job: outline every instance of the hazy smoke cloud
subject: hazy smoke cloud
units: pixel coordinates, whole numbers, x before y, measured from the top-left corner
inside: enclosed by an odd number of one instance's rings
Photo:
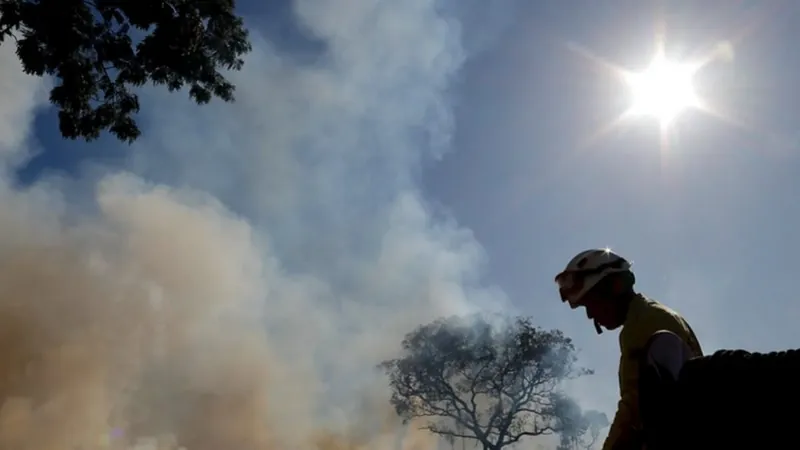
[[[436,444],[429,436],[398,423],[386,400],[385,380],[372,368],[398,348],[401,335],[417,324],[443,314],[506,305],[502,292],[480,285],[482,251],[469,232],[431,210],[415,185],[421,163],[446,151],[452,122],[445,93],[450,79],[463,61],[460,25],[432,0],[339,2],[299,0],[294,3],[298,22],[325,43],[325,53],[313,64],[282,56],[280,46],[254,35],[256,47],[244,72],[236,75],[238,103],[197,108],[181,97],[146,92],[145,134],[129,163],[69,181],[43,180],[24,190],[12,188],[7,176],[0,194],[0,351],[0,447],[22,450],[125,447],[209,449],[426,449]],[[21,155],[34,110],[42,105],[42,82],[20,75],[9,46],[3,46],[0,80],[0,144],[5,155]],[[6,157],[6,168],[18,162]]]

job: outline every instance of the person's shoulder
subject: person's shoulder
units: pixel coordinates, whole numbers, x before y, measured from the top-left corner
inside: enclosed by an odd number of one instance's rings
[[[621,345],[632,345],[632,346],[643,345],[656,331],[665,330],[683,334],[685,326],[685,322],[681,316],[675,311],[666,305],[658,301],[640,294],[636,300],[635,311],[632,317],[627,321],[620,334]]]
[[[681,315],[676,310],[661,302],[652,298],[639,294],[644,303],[644,311],[646,314],[650,314],[658,316],[667,316],[679,320],[683,320]]]

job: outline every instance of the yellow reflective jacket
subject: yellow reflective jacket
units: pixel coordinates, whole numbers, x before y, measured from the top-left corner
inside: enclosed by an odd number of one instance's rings
[[[695,356],[702,356],[702,349],[691,327],[679,314],[662,304],[638,294],[630,304],[628,314],[619,335],[619,340],[621,353],[619,371],[620,399],[615,417],[603,446],[603,450],[614,450],[628,448],[632,442],[637,442],[640,435],[641,428],[638,407],[638,391],[639,361],[645,346],[652,335],[659,330],[666,330],[674,333],[687,343]]]

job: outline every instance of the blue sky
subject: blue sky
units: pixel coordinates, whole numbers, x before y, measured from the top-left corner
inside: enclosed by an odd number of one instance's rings
[[[610,246],[633,260],[641,291],[678,309],[689,319],[708,351],[719,348],[774,349],[793,347],[799,335],[792,323],[798,312],[788,258],[797,251],[796,226],[799,209],[794,199],[798,169],[797,114],[792,86],[798,74],[797,55],[786,42],[793,33],[791,21],[799,9],[789,2],[670,2],[657,7],[651,2],[579,2],[524,11],[494,48],[466,64],[461,86],[453,153],[425,174],[431,195],[454,212],[461,224],[470,228],[487,251],[491,276],[520,308],[540,318],[542,323],[568,329],[613,396],[617,341],[612,332],[598,338],[581,313],[572,314],[558,302],[550,280],[571,255],[584,248]],[[658,125],[648,120],[631,120],[586,148],[581,143],[604,123],[614,119],[626,105],[624,86],[566,48],[571,41],[611,61],[634,70],[644,67],[652,55],[657,17],[665,20],[667,49],[676,60],[707,51],[722,40],[734,43],[733,61],[712,63],[699,73],[696,86],[701,95],[741,126],[696,111],[682,115],[673,131],[670,150],[660,151]]]
[[[793,232],[800,227],[800,205],[794,201],[800,171],[795,79],[800,76],[794,22],[800,6],[786,1],[559,2],[411,0],[404,2],[353,1],[344,6],[313,0],[241,4],[253,32],[255,48],[243,72],[235,75],[238,103],[197,108],[182,95],[149,89],[143,91],[142,140],[128,148],[107,137],[90,144],[61,140],[41,83],[18,75],[13,64],[4,64],[2,114],[8,126],[2,131],[5,206],[32,247],[45,235],[80,255],[130,260],[113,274],[160,286],[164,297],[181,304],[204,291],[202,311],[213,310],[246,284],[239,312],[261,311],[270,325],[270,348],[287,368],[288,380],[311,379],[320,387],[308,401],[349,398],[357,384],[372,385],[365,367],[391,351],[408,327],[441,314],[490,307],[533,315],[541,326],[563,328],[582,350],[582,363],[597,370],[592,380],[573,387],[585,406],[613,412],[616,399],[617,340],[614,332],[597,337],[587,319],[561,305],[551,280],[573,254],[586,248],[609,246],[633,260],[640,290],[683,312],[709,352],[721,347],[766,350],[794,347],[800,333],[793,325],[800,314],[791,268],[800,245]],[[681,116],[670,134],[669,149],[661,149],[658,125],[649,119],[630,120],[587,145],[588,138],[626,108],[626,91],[619,81],[571,49],[578,46],[628,69],[642,69],[653,55],[657,20],[665,23],[667,54],[678,60],[692,58],[725,41],[733,47],[733,59],[709,64],[696,78],[698,92],[730,121],[692,110]],[[115,238],[75,238],[99,227]],[[123,292],[113,284],[91,293]],[[192,238],[202,239],[203,245],[178,244]],[[12,61],[6,45],[2,61]]]

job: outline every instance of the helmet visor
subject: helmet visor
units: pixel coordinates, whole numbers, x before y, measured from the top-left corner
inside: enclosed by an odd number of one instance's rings
[[[568,302],[572,308],[576,308],[580,305],[579,300],[580,300],[579,296],[583,290],[585,277],[583,273],[572,271],[566,271],[559,274],[555,277],[555,281],[558,286],[561,299],[564,302]]]

